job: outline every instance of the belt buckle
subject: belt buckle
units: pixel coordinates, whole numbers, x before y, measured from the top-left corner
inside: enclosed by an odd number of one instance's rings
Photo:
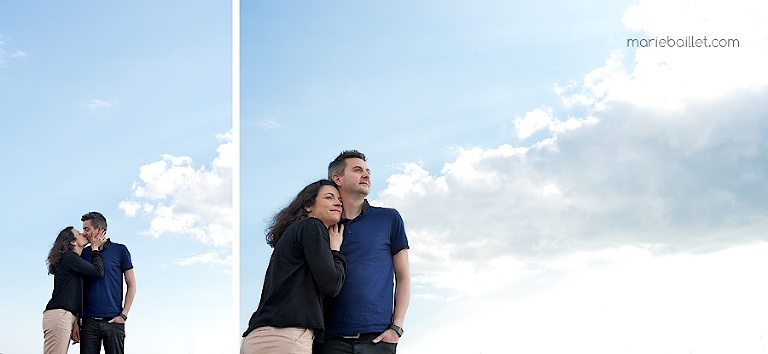
[[[356,333],[358,334],[350,335],[342,335],[341,337],[345,339],[359,339],[360,337],[360,333]]]

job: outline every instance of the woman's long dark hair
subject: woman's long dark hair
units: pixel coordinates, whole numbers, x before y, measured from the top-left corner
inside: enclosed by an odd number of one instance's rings
[[[267,228],[266,240],[269,245],[274,248],[280,238],[287,228],[294,222],[308,217],[308,213],[305,208],[313,205],[322,186],[331,186],[338,188],[334,182],[327,179],[321,179],[308,185],[301,190],[289,205],[284,208],[274,215],[269,226]]]
[[[46,262],[48,266],[48,274],[55,274],[55,269],[61,258],[63,254],[71,249],[70,242],[75,239],[73,232],[73,226],[69,226],[61,230],[53,244],[49,254]]]

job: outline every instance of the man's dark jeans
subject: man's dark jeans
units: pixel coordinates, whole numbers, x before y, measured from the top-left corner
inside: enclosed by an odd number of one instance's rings
[[[369,333],[365,334],[361,334],[359,338],[354,339],[350,339],[338,337],[325,340],[323,344],[318,346],[313,353],[328,354],[392,354],[396,353],[397,343],[385,343],[387,342],[372,343],[372,340],[377,337],[381,333]]]
[[[125,328],[123,323],[109,323],[110,318],[98,319],[84,318],[82,326],[80,330],[80,354],[99,354],[103,340],[105,354],[124,354],[124,348]]]

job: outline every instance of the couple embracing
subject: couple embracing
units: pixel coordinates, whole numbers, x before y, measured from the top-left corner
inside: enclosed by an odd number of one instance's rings
[[[408,256],[408,243],[402,218],[395,209],[370,206],[366,198],[370,191],[371,181],[365,155],[355,150],[343,152],[328,165],[328,179],[319,180],[303,188],[290,204],[275,215],[267,229],[267,243],[274,248],[265,277],[259,305],[251,317],[241,344],[240,354],[320,353],[325,354],[356,353],[395,353],[397,344],[403,333],[403,325],[410,298],[410,276]]]
[[[136,291],[135,278],[130,254],[126,246],[113,242],[106,237],[107,229],[107,219],[99,212],[90,212],[82,216],[83,233],[70,225],[60,231],[52,246],[47,259],[48,273],[54,275],[54,287],[51,299],[46,306],[43,317],[44,354],[67,354],[70,338],[74,344],[80,342],[80,354],[99,354],[103,342],[105,354],[120,354],[124,352],[125,325]],[[125,302],[123,302],[123,278],[126,285]]]

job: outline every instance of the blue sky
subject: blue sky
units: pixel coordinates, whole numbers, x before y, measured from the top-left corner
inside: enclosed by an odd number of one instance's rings
[[[0,315],[5,320],[0,333],[0,353],[34,353],[42,350],[41,315],[52,289],[52,277],[46,275],[45,257],[58,231],[69,224],[81,228],[80,215],[95,209],[107,215],[110,238],[127,245],[132,254],[137,282],[137,294],[127,327],[127,347],[130,352],[217,352],[222,346],[209,338],[226,336],[232,329],[231,243],[232,129],[232,7],[227,1],[98,3],[79,1],[61,3],[2,2],[0,13],[0,149],[6,169],[0,191],[6,204],[1,223],[18,230],[5,237],[15,250],[3,258],[0,274],[5,285]]]
[[[241,3],[241,283],[241,330],[256,307],[270,251],[263,238],[266,220],[308,183],[324,176],[328,161],[344,149],[356,148],[368,154],[373,179],[372,204],[398,208],[404,218],[411,245],[412,299],[399,352],[526,353],[681,353],[759,352],[764,346],[767,289],[762,282],[766,250],[768,155],[765,118],[768,50],[765,6],[748,1],[699,3],[648,0],[636,1],[561,1],[536,4],[502,1],[475,3],[459,1],[395,1],[302,3],[257,1]],[[627,38],[666,38],[739,38],[738,48],[627,48]]]

